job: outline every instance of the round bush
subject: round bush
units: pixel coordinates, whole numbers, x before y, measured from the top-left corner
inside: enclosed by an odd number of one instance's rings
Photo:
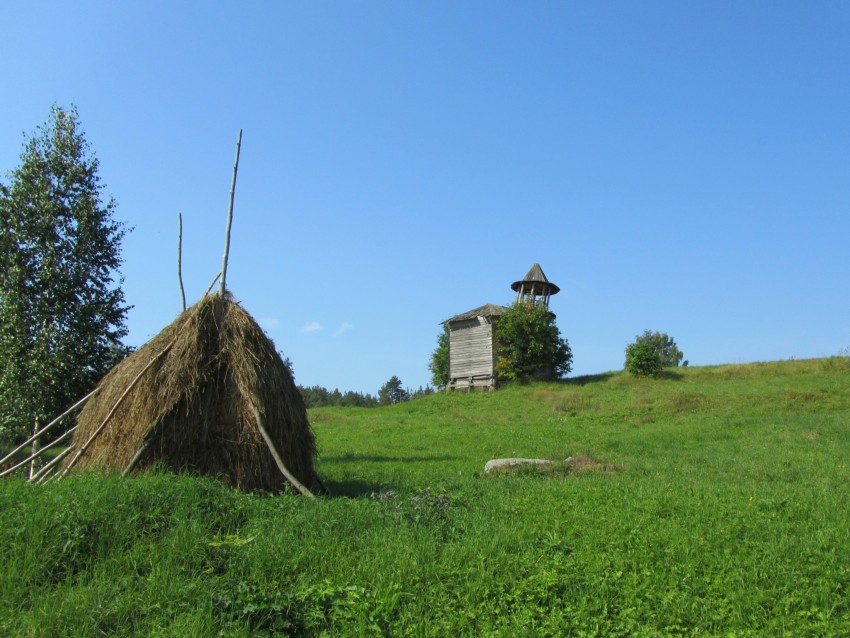
[[[635,376],[647,376],[654,377],[658,376],[662,369],[662,364],[661,357],[658,352],[651,344],[644,341],[638,341],[627,346],[625,366],[628,372]]]

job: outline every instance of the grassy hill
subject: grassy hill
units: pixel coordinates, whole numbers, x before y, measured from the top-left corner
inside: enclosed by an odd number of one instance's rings
[[[491,636],[850,635],[850,358],[678,369],[657,380],[633,379],[620,372],[504,389],[492,394],[442,394],[383,409],[323,408],[310,413],[319,444],[319,471],[336,497],[312,502],[292,494],[272,497],[231,492],[212,480],[163,474],[135,480],[91,476],[35,488],[15,479],[0,484],[0,635],[65,636],[119,635],[204,636],[294,635]],[[556,460],[551,468],[485,476],[487,459],[516,456]]]

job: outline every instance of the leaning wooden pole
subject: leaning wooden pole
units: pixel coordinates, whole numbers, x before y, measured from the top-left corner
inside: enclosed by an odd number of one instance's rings
[[[128,476],[133,470],[141,459],[145,452],[150,446],[158,434],[158,428],[155,428],[146,438],[131,460],[122,472],[121,476]]]
[[[213,280],[206,290],[203,296],[207,296],[210,292],[220,277],[222,273],[218,273]]]
[[[233,213],[233,208],[238,167],[241,146],[242,134],[241,128],[237,139],[236,156],[233,170],[232,183],[230,193],[229,207],[226,227],[225,244],[221,272],[221,281],[220,290],[222,297],[226,292],[226,280],[227,266],[229,254],[230,241]]]
[[[281,474],[303,495],[314,500],[315,495],[307,488],[287,469],[263,423],[260,413],[252,401],[246,395],[244,391],[240,388],[244,399],[248,404],[255,418],[257,426]]]
[[[31,444],[34,440],[42,435],[52,428],[79,407],[83,405],[87,401],[99,390],[97,388],[78,401],[64,412],[42,428],[32,436],[17,447],[0,460],[0,466],[5,463],[26,446]]]
[[[120,405],[126,397],[148,369],[158,360],[167,353],[176,342],[179,336],[179,330],[178,334],[167,344],[163,350],[150,360],[146,366],[142,369],[125,389],[121,395],[113,405],[109,412],[97,428],[77,451],[75,455],[61,473],[58,478],[64,477],[90,445],[106,426]]]
[[[66,456],[73,451],[74,447],[69,447],[61,452],[35,474],[29,481],[33,482],[37,485],[41,484],[62,460]]]
[[[38,457],[44,454],[48,450],[62,441],[76,430],[78,426],[74,426],[53,441],[38,450],[16,464],[0,472],[0,479],[10,474],[19,468],[33,461]]]

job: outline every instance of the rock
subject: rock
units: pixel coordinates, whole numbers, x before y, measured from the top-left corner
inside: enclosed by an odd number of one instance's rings
[[[494,459],[487,462],[484,469],[485,473],[490,473],[497,470],[508,471],[520,465],[551,465],[553,461],[542,459],[514,458],[505,458],[503,459]]]

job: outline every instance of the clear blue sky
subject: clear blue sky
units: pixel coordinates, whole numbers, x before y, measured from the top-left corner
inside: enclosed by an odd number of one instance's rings
[[[298,383],[374,393],[393,374],[413,389],[429,381],[427,364],[443,319],[483,304],[512,302],[511,284],[537,262],[562,290],[550,303],[574,354],[574,376],[622,368],[624,346],[646,327],[672,334],[692,365],[830,356],[850,345],[850,4],[846,2],[171,2],[16,2],[0,1],[3,97],[0,101],[0,171],[17,167],[24,134],[46,121],[51,103],[76,106],[121,220],[135,228],[123,244],[131,345],[142,345],[181,310],[176,268],[177,213],[184,216],[184,279],[190,301],[198,299],[219,269],[237,132],[244,128],[228,287],[293,362]]]

